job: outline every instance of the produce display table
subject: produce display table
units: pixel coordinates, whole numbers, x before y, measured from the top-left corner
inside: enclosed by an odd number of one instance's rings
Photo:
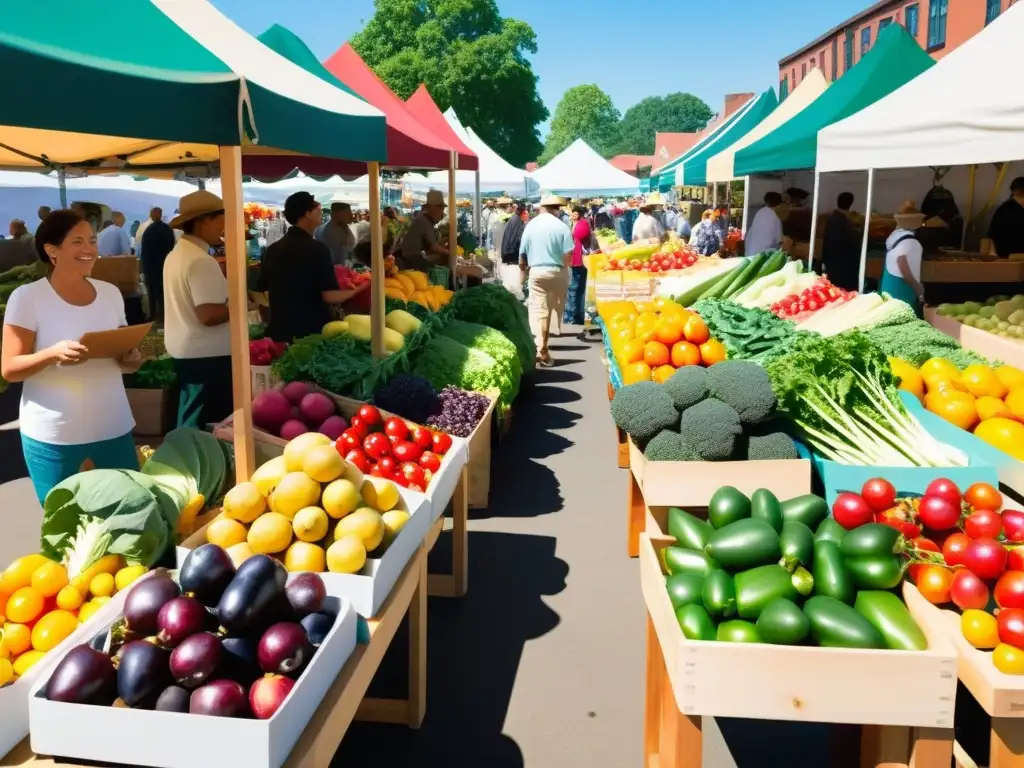
[[[404,571],[376,617],[368,621],[370,639],[366,645],[358,645],[325,696],[285,764],[286,768],[322,768],[330,763],[352,722],[360,721],[404,724],[417,729],[421,724],[426,710],[426,546],[421,546]],[[365,698],[366,692],[405,615],[409,615],[409,683],[408,698],[399,700]],[[0,761],[3,768],[18,766],[80,768],[68,760],[34,755],[27,738]]]
[[[818,722],[862,725],[860,766],[883,768],[949,768],[954,745],[955,654],[949,641],[922,623],[930,648],[920,652],[687,641],[682,635],[667,592],[655,542],[643,534],[640,549],[641,584],[648,614],[644,746],[645,768],[701,768],[703,717],[734,717],[799,722]],[[905,594],[911,613],[917,616],[924,599]],[[898,680],[900,690],[914,692],[909,696],[893,695],[892,680]]]
[[[924,318],[930,325],[957,340],[963,348],[994,361],[1024,369],[1024,342],[999,336],[984,330],[965,325],[956,319],[939,315],[934,307],[925,307]]]

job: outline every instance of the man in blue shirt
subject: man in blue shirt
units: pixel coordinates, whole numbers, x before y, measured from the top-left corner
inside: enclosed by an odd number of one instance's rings
[[[551,313],[555,314],[558,333],[569,286],[569,272],[567,268],[574,248],[574,242],[569,227],[558,218],[560,210],[566,201],[558,196],[548,196],[541,201],[539,214],[525,225],[520,246],[520,268],[526,277],[529,291],[528,308],[530,323],[536,342],[539,366],[550,367],[552,362],[548,347],[550,333]]]
[[[111,213],[112,224],[101,231],[96,241],[100,257],[124,256],[132,254],[131,239],[128,233],[124,228],[125,222],[125,215],[117,210]]]

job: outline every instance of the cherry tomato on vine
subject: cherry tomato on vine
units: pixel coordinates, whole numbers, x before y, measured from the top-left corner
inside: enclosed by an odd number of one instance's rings
[[[963,564],[980,578],[986,580],[998,579],[1006,570],[1007,550],[997,541],[990,538],[971,539],[963,555]]]
[[[875,512],[883,512],[891,508],[895,503],[897,490],[889,481],[882,478],[874,478],[867,481],[863,486],[860,494],[869,508]]]
[[[964,554],[971,540],[966,534],[957,532],[950,535],[945,539],[941,549],[944,558],[947,565],[951,567],[964,565]]]
[[[946,499],[940,496],[926,496],[921,501],[918,510],[918,517],[925,528],[935,531],[942,531],[951,529],[955,527],[960,518],[959,502],[951,503]]]
[[[1007,541],[1015,543],[1024,543],[1024,511],[1013,509],[1005,509],[1001,514],[1003,532]]]
[[[998,512],[988,509],[978,509],[967,517],[964,521],[964,531],[971,539],[984,538],[998,538],[1002,528],[1002,519]]]
[[[924,497],[936,497],[944,499],[954,506],[959,507],[962,499],[961,493],[956,484],[947,479],[941,478],[933,481],[927,486]]]
[[[998,580],[993,591],[996,604],[1001,608],[1007,608],[1024,609],[1024,572],[1018,571],[1007,571]]]
[[[911,544],[914,549],[921,550],[927,552],[941,552],[940,547],[933,541],[924,537],[919,537],[912,540]],[[908,573],[912,582],[917,583],[919,572],[929,564],[927,563],[913,563],[908,568]]]
[[[838,495],[833,503],[832,508],[833,517],[837,523],[848,531],[871,522],[874,518],[874,514],[863,498],[854,492],[843,492]]]
[[[953,603],[962,610],[975,609],[982,609],[989,603],[990,595],[988,587],[977,575],[966,569],[957,569],[953,575],[950,586],[950,597]]]

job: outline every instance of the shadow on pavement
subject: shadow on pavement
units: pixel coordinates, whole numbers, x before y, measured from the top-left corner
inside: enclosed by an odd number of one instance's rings
[[[331,763],[336,767],[358,765],[361,759],[376,765],[415,768],[421,766],[486,766],[490,768],[524,768],[524,758],[518,745],[502,731],[525,642],[544,636],[559,624],[560,618],[543,600],[565,589],[569,566],[555,555],[557,541],[554,537],[473,531],[469,538],[471,556],[468,594],[461,599],[430,598],[428,610],[428,702],[426,718],[419,732],[400,726],[354,723]],[[371,686],[371,696],[405,696],[407,676],[406,627],[402,627]]]

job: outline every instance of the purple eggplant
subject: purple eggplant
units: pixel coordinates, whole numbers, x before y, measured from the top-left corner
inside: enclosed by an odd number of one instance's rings
[[[217,617],[220,624],[229,634],[241,634],[259,625],[267,613],[284,595],[288,574],[281,563],[266,555],[256,555],[246,560],[238,569],[230,583],[224,591],[217,606]]]
[[[116,687],[116,674],[111,657],[84,644],[71,649],[53,670],[45,688],[45,697],[51,701],[65,703],[82,704],[97,703],[112,697]]]
[[[125,600],[123,613],[130,631],[143,635],[155,634],[158,630],[158,614],[164,605],[180,595],[179,587],[173,580],[166,576],[154,574],[132,586]]]
[[[183,593],[194,596],[203,605],[211,607],[216,606],[225,590],[234,577],[236,570],[232,560],[224,549],[214,544],[205,544],[189,552],[179,571],[179,579]]]
[[[220,640],[214,634],[203,632],[192,635],[185,640],[171,653],[169,666],[171,674],[177,683],[187,688],[194,688],[203,684],[211,677],[220,662],[223,652]]]
[[[145,640],[138,640],[126,644],[119,652],[119,662],[117,670],[117,689],[119,698],[129,707],[137,707],[148,708],[146,704],[152,704],[157,696],[171,681],[169,666],[170,652]]]

